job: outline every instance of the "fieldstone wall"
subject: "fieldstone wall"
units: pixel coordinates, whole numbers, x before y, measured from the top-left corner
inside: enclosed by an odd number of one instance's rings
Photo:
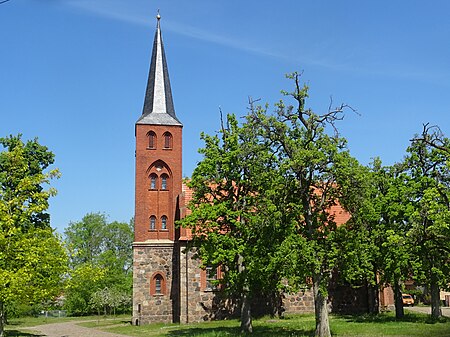
[[[156,240],[140,243],[134,243],[133,248],[133,324],[137,325],[158,322],[178,322],[185,323],[227,318],[227,317],[239,315],[238,301],[224,298],[222,292],[208,290],[205,286],[205,274],[200,267],[200,260],[194,258],[194,250],[186,250],[186,242],[174,242],[167,240]],[[312,291],[308,289],[296,294],[287,294],[282,297],[282,310],[286,313],[305,313],[314,311],[314,304]],[[152,279],[157,272],[164,277],[164,290],[162,294],[152,294],[151,285]],[[264,299],[256,300],[253,307],[255,314],[262,314],[275,313],[274,308],[269,308]]]
[[[179,245],[180,253],[180,322],[185,323],[227,318],[239,315],[239,308],[238,301],[231,299],[224,298],[220,291],[208,291],[204,289],[204,280],[202,280],[202,271],[200,267],[200,261],[194,257],[194,250],[186,251],[186,245],[182,243]],[[284,295],[282,307],[286,313],[305,313],[314,311],[314,303],[312,291],[309,289],[294,295]],[[259,301],[255,298],[252,311],[259,314],[266,314],[275,312],[274,308],[269,308],[265,300]]]
[[[307,313],[314,312],[314,299],[312,289],[305,289],[305,290],[295,294],[288,294],[284,295],[283,304],[284,310],[285,308],[285,313]]]
[[[137,325],[155,322],[175,322],[177,310],[173,307],[177,305],[178,299],[176,295],[178,292],[178,280],[176,266],[178,260],[176,254],[174,255],[174,243],[168,240],[163,242],[160,241],[156,242],[134,243],[133,248],[133,324]],[[161,294],[152,294],[150,290],[152,279],[156,273],[162,274],[164,280]]]
[[[215,301],[217,293],[213,291],[204,291],[202,283],[202,272],[200,266],[200,261],[194,257],[194,250],[186,250],[186,244],[181,242],[179,246],[180,262],[180,323],[198,322],[215,318]]]

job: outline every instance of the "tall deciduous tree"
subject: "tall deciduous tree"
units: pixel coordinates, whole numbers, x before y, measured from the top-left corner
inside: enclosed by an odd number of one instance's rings
[[[276,106],[276,115],[268,115],[265,108],[256,108],[251,112],[250,121],[259,137],[270,142],[273,155],[279,162],[279,172],[285,179],[284,191],[279,191],[279,195],[290,202],[282,204],[286,215],[285,221],[290,225],[278,255],[283,264],[284,275],[294,284],[305,283],[311,279],[314,296],[316,323],[316,336],[325,337],[331,336],[329,325],[327,301],[328,297],[327,289],[339,255],[336,243],[336,225],[331,209],[343,195],[341,183],[353,175],[349,172],[354,162],[346,149],[346,140],[338,135],[335,122],[341,119],[346,105],[342,105],[334,109],[330,107],[328,111],[318,115],[304,105],[308,95],[308,87],[299,83],[299,74],[295,73],[289,76],[295,83],[294,92],[282,92],[293,99],[296,105],[286,105],[282,100]]]
[[[446,287],[450,281],[450,266],[449,262],[450,256],[450,208],[450,140],[443,135],[437,127],[430,127],[427,123],[423,129],[422,134],[415,137],[411,143],[404,164],[409,178],[406,182],[408,187],[408,199],[411,212],[410,220],[410,229],[407,236],[413,243],[416,266],[415,276],[420,282],[428,285],[431,293],[432,316],[436,318],[441,316],[439,293],[441,287]]]
[[[271,230],[262,242],[259,234],[270,226],[267,222],[269,218],[265,216],[269,207],[264,196],[271,190],[266,186],[276,178],[270,175],[272,164],[265,148],[257,143],[254,131],[246,125],[239,127],[235,115],[228,115],[226,125],[222,125],[219,135],[213,136],[201,134],[206,146],[200,150],[204,157],[193,172],[192,178],[188,184],[193,190],[193,198],[190,205],[191,213],[182,221],[182,225],[192,229],[193,243],[204,267],[220,267],[225,271],[220,282],[225,285],[224,291],[240,298],[241,316],[241,331],[252,332],[251,313],[251,300],[256,291],[265,291],[267,282],[276,283],[276,279],[267,273],[269,251],[275,239]]]
[[[0,155],[0,336],[3,332],[5,305],[12,301],[23,301],[35,303],[46,299],[50,299],[61,291],[62,274],[66,271],[67,263],[67,257],[58,237],[54,235],[49,223],[49,216],[46,212],[48,205],[48,199],[57,192],[52,188],[47,189],[43,188],[49,184],[51,179],[59,175],[58,170],[47,170],[54,161],[54,155],[44,146],[40,145],[36,139],[24,143],[19,135],[0,139],[0,143],[5,149]]]
[[[362,187],[359,192],[358,197],[359,201],[350,200],[351,205],[347,205],[346,197],[343,201],[352,211],[352,217],[345,229],[343,244],[345,252],[341,261],[344,265],[342,269],[347,279],[358,282],[365,281],[368,287],[369,312],[377,313],[379,309],[378,296],[379,288],[390,284],[394,289],[396,312],[396,317],[400,319],[403,315],[402,292],[402,282],[410,276],[411,266],[411,252],[409,242],[406,238],[408,228],[405,192],[406,188],[404,182],[405,176],[397,166],[391,167],[382,166],[381,160],[376,158],[366,172]],[[351,268],[345,267],[346,263],[353,263]]]

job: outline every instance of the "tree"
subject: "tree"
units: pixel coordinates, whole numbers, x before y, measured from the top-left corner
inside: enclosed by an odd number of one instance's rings
[[[81,221],[71,222],[65,231],[66,245],[70,255],[70,262],[71,270],[69,284],[66,294],[66,307],[71,313],[79,315],[90,313],[91,308],[91,297],[95,292],[107,287],[127,294],[131,298],[132,280],[131,268],[132,260],[131,246],[133,241],[133,223],[108,222],[106,215],[99,213],[89,213],[84,216]],[[99,273],[97,278],[88,279],[89,273]]]
[[[427,285],[431,291],[432,316],[436,318],[441,316],[439,293],[441,287],[447,287],[450,280],[450,266],[448,262],[450,258],[450,243],[448,239],[450,235],[450,140],[443,135],[439,128],[425,124],[421,135],[415,136],[407,150],[408,154],[404,161],[405,172],[408,176],[404,183],[408,186],[407,202],[410,210],[409,217],[410,227],[407,236],[412,243],[415,266],[415,278],[420,282]]]
[[[106,269],[87,263],[85,263],[78,266],[74,269],[70,271],[70,276],[67,282],[65,296],[64,308],[69,311],[70,314],[75,316],[88,315],[91,311],[91,300],[94,293],[106,286],[105,277],[106,279]]]
[[[89,213],[84,216],[80,222],[71,222],[65,230],[65,235],[68,248],[70,255],[71,268],[85,263],[92,264],[99,261],[98,260],[103,251],[104,228],[106,228],[107,224],[106,215],[99,213]]]
[[[400,165],[395,165],[385,171],[384,178],[385,187],[384,194],[380,193],[379,198],[379,204],[380,217],[378,225],[374,224],[374,227],[378,227],[378,235],[377,244],[381,259],[379,259],[380,275],[381,282],[385,284],[390,284],[393,288],[396,313],[396,318],[402,318],[404,315],[402,293],[404,281],[411,278],[412,264],[413,245],[408,238],[408,232],[410,228],[409,216],[410,208],[408,202],[408,177],[403,173]],[[383,171],[379,170],[376,174]]]
[[[276,104],[276,115],[267,115],[267,108],[259,107],[252,109],[249,119],[255,131],[262,140],[270,142],[273,157],[278,159],[278,169],[286,182],[278,192],[280,199],[289,201],[280,204],[283,208],[278,211],[286,213],[285,220],[289,227],[285,234],[285,238],[277,256],[280,261],[284,275],[293,285],[305,284],[311,279],[314,297],[316,324],[316,336],[331,336],[328,317],[328,294],[327,290],[333,270],[336,266],[339,253],[336,241],[336,226],[331,209],[343,195],[342,182],[352,176],[351,171],[354,161],[347,152],[345,139],[340,137],[334,123],[343,118],[343,110],[349,106],[341,105],[334,109],[330,108],[324,114],[315,114],[312,110],[305,107],[305,102],[308,95],[308,87],[299,83],[300,74],[295,73],[287,77],[295,82],[294,92],[283,92],[284,95],[292,98],[297,106],[287,105],[282,101]]]
[[[57,192],[52,188],[45,190],[44,186],[48,185],[51,179],[59,176],[59,171],[46,169],[54,162],[54,155],[44,146],[40,145],[36,139],[24,143],[19,135],[0,139],[0,143],[6,150],[0,153],[0,336],[3,332],[5,306],[14,301],[38,302],[46,299],[50,299],[61,291],[62,276],[66,269],[67,257],[60,241],[51,228],[49,222],[49,216],[46,212],[48,205],[48,199]]]
[[[380,158],[375,158],[372,163],[367,169],[364,179],[359,180],[364,182],[357,194],[345,192],[345,195],[357,195],[359,200],[349,200],[343,199],[343,201],[351,211],[352,217],[349,223],[345,226],[342,240],[344,252],[340,267],[348,280],[357,282],[365,281],[369,291],[369,312],[377,314],[379,309],[378,296],[378,290],[387,284],[392,286],[394,290],[396,313],[397,318],[403,317],[402,290],[403,281],[410,277],[411,265],[411,251],[409,241],[405,238],[408,230],[407,213],[408,206],[404,203],[405,194],[404,175],[397,166],[389,167],[383,167]],[[350,269],[346,264],[352,264]]]
[[[258,145],[253,131],[246,125],[239,127],[235,115],[228,115],[225,126],[223,122],[219,135],[213,136],[202,134],[202,138],[205,142],[205,147],[199,151],[204,156],[195,169],[188,184],[193,190],[193,198],[190,204],[191,213],[180,224],[191,229],[193,237],[192,243],[204,267],[221,268],[224,272],[220,282],[228,295],[236,296],[240,299],[241,321],[241,331],[252,332],[251,311],[251,300],[255,293],[267,289],[268,281],[273,286],[277,279],[267,273],[269,250],[276,238],[267,235],[262,241],[260,234],[263,228],[271,228],[266,216],[269,206],[265,197],[268,193],[267,184],[275,180],[270,175],[272,165],[263,146]]]

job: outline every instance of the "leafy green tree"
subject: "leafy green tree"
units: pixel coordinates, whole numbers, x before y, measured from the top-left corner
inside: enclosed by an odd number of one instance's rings
[[[48,199],[57,192],[52,188],[45,190],[44,186],[49,185],[51,179],[59,176],[59,171],[46,169],[54,162],[54,155],[44,146],[40,145],[36,139],[24,143],[19,135],[0,139],[0,143],[5,149],[0,155],[0,335],[3,334],[5,306],[13,302],[25,302],[34,303],[54,297],[61,291],[62,276],[65,272],[67,267],[67,257],[60,241],[51,228],[49,222],[49,216],[46,212],[48,205]]]
[[[85,263],[78,266],[70,272],[70,276],[67,282],[65,296],[64,308],[69,311],[70,315],[79,316],[89,314],[91,311],[91,299],[94,293],[106,286],[106,282],[105,282],[107,270],[98,266],[94,266],[93,264]]]
[[[73,314],[80,315],[90,313],[91,296],[96,292],[106,287],[128,294],[131,298],[132,282],[132,275],[131,271],[132,259],[131,247],[133,240],[133,222],[128,223],[114,222],[108,223],[106,215],[99,213],[89,213],[83,217],[81,221],[70,223],[65,231],[66,243],[70,256],[71,271],[69,285],[66,294],[66,308]],[[88,277],[90,271],[99,273],[99,277],[88,280],[83,276]]]
[[[419,282],[428,286],[431,291],[432,316],[436,318],[441,316],[439,293],[441,288],[446,288],[450,280],[450,266],[448,262],[450,258],[450,212],[450,140],[443,135],[439,128],[425,124],[421,135],[416,136],[407,150],[408,154],[404,162],[405,168],[408,178],[405,182],[408,188],[407,200],[410,211],[410,228],[407,235],[412,244],[415,264],[415,277]]]
[[[71,222],[64,232],[67,244],[70,254],[70,260],[72,268],[86,263],[91,264],[97,262],[103,250],[102,244],[103,242],[104,229],[107,225],[106,215],[99,213],[89,213],[84,216],[80,222]]]
[[[293,286],[306,285],[311,281],[314,297],[316,321],[316,336],[331,336],[329,325],[327,301],[328,297],[328,288],[332,273],[337,264],[339,253],[336,237],[336,225],[331,209],[343,196],[342,182],[353,176],[350,171],[356,165],[346,149],[346,140],[339,136],[334,123],[341,119],[346,105],[341,105],[322,114],[317,114],[304,106],[308,95],[308,87],[299,83],[299,74],[295,73],[287,76],[295,82],[294,92],[282,92],[293,99],[297,106],[287,105],[282,101],[276,104],[276,114],[272,115],[267,114],[267,108],[259,107],[252,110],[249,119],[255,131],[264,142],[270,142],[273,156],[278,162],[278,170],[286,182],[278,193],[284,202],[279,204],[284,208],[278,210],[285,213],[284,219],[289,226],[285,234],[285,238],[277,255],[284,275]]]
[[[257,143],[253,130],[246,126],[239,127],[235,115],[228,115],[226,125],[222,125],[219,135],[213,136],[201,134],[206,146],[199,151],[204,156],[197,166],[188,184],[193,190],[193,198],[190,204],[191,213],[182,221],[182,225],[192,229],[193,239],[192,243],[204,267],[222,268],[225,272],[221,281],[225,292],[240,299],[241,315],[241,331],[252,332],[251,311],[251,300],[257,291],[264,292],[269,281],[273,286],[277,279],[268,274],[268,253],[275,239],[269,231],[263,241],[259,234],[266,228],[270,228],[267,215],[269,206],[265,197],[268,190],[267,185],[274,177],[270,177],[271,165],[267,151]]]
[[[379,207],[381,216],[379,221],[376,242],[379,253],[378,264],[381,267],[379,272],[381,283],[389,284],[393,287],[396,313],[396,318],[401,318],[404,316],[402,295],[403,285],[404,281],[411,278],[413,263],[412,254],[414,246],[408,238],[408,232],[410,228],[409,216],[410,210],[408,199],[407,177],[398,165],[395,166],[388,169],[384,176],[385,181],[385,194],[380,194]],[[373,226],[377,229],[377,223]]]
[[[351,211],[352,218],[343,229],[343,243],[344,249],[343,258],[339,269],[343,271],[345,278],[351,282],[365,281],[368,286],[369,312],[377,313],[379,309],[378,296],[379,288],[388,285],[393,285],[397,318],[403,317],[402,290],[403,281],[409,278],[411,269],[410,246],[406,236],[408,230],[407,213],[407,206],[404,201],[405,196],[404,174],[396,167],[383,167],[380,159],[376,158],[366,172],[364,179],[360,179],[363,183],[357,195],[359,200],[350,200],[350,205],[344,198],[343,200]],[[351,268],[344,264],[352,264]],[[353,193],[346,193],[347,196]]]

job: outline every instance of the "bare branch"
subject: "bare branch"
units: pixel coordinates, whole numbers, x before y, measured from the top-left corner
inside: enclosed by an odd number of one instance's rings
[[[221,108],[221,106],[219,106],[220,118],[221,124],[221,128],[223,136],[224,137],[226,129],[225,130],[223,116],[223,112]]]
[[[417,136],[410,140],[412,142],[422,142],[432,147],[450,154],[450,149],[445,145],[443,140],[444,138],[443,132],[441,130],[438,125],[429,125],[429,123],[423,124],[423,128],[421,137]]]

